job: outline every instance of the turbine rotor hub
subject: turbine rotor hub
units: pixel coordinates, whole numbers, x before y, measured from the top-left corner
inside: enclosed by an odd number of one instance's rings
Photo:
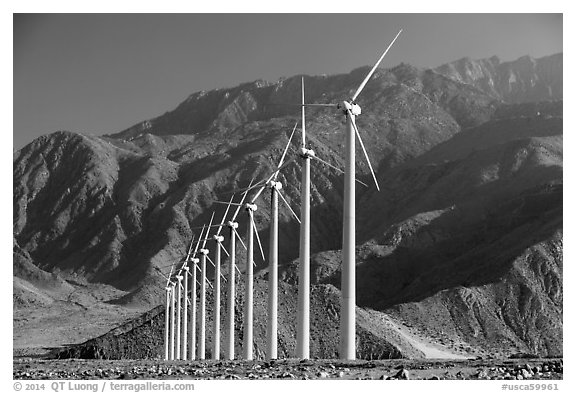
[[[208,255],[209,251],[208,249],[203,249],[205,248],[199,250],[201,254],[202,253],[204,255]]]
[[[245,206],[246,210],[256,211],[257,209],[257,205],[255,204],[250,203],[246,203]]]
[[[224,237],[220,235],[215,235],[214,234],[213,239],[218,242],[222,242],[224,239]]]
[[[282,189],[282,183],[278,181],[271,181],[269,184],[271,189],[275,189],[278,190]]]
[[[315,153],[314,151],[310,149],[305,149],[307,148],[303,147],[300,150],[300,156],[303,158],[315,157]]]
[[[199,258],[191,258],[191,261],[194,263],[198,263],[200,261]]]
[[[357,116],[361,114],[361,109],[359,105],[354,102],[350,102],[344,101],[338,106],[342,109],[343,109],[344,113],[348,113],[349,110],[351,114]]]
[[[231,228],[235,229],[238,228],[238,224],[237,222],[229,221],[228,221],[227,225]]]

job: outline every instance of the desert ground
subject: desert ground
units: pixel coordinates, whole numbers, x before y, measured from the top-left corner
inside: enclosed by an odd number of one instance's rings
[[[319,379],[374,380],[409,379],[424,380],[559,380],[563,379],[563,359],[453,360],[416,360],[342,361],[333,359],[325,360],[306,360],[288,359],[265,361],[174,361],[152,360],[84,360],[77,359],[57,360],[43,360],[31,358],[19,358],[14,360],[13,378],[38,380],[47,379],[191,379],[199,380],[212,379],[294,379],[298,380]]]

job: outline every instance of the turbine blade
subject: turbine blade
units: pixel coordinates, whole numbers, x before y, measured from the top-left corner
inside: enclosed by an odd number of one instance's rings
[[[291,207],[287,200],[285,198],[280,191],[281,190],[276,190],[278,194],[286,205],[294,217],[298,222],[300,224],[301,222],[299,218],[292,208]]]
[[[169,282],[172,275],[173,270],[174,266],[173,264],[171,267],[171,268],[170,272],[168,276],[168,282]],[[168,286],[168,283],[167,284]]]
[[[280,103],[269,103],[266,105],[273,106],[281,106],[286,107],[284,106],[295,107],[309,106],[324,107],[337,107],[338,105],[339,104],[325,103],[318,103],[300,104]]]
[[[229,204],[237,206],[239,204],[237,203],[232,203],[215,200],[213,203],[227,205]],[[204,227],[208,227],[205,225],[201,227],[194,227],[190,229],[199,229]],[[218,227],[221,225],[217,224],[214,224],[209,227]]]
[[[196,242],[196,245],[193,255],[194,258],[196,254],[198,249],[199,241],[197,244]],[[201,239],[204,232],[204,229],[206,228],[203,227],[199,238]]]
[[[304,103],[300,105],[303,107],[338,107],[338,104],[324,103],[314,103],[304,104]]]
[[[179,262],[180,261],[173,263],[172,264],[159,267],[159,269],[166,269],[170,268],[173,269],[175,265],[177,265]]]
[[[222,193],[223,195],[239,193],[243,193],[251,190],[255,188],[256,188],[264,183],[264,180],[261,180],[255,183],[251,183],[248,187],[237,189],[235,189],[228,191]],[[218,203],[223,204],[228,202],[218,201]],[[237,205],[237,202],[232,204]]]
[[[255,232],[257,241],[258,242],[262,257],[264,261],[266,260],[264,254],[262,246],[258,232],[254,221],[252,216],[251,214],[250,218],[252,222],[252,230]]]
[[[240,242],[244,248],[246,251],[247,249],[247,248],[245,244],[240,236],[236,230],[234,228],[234,232]]]
[[[158,267],[155,267],[155,271],[156,269],[163,277],[167,279],[167,280],[169,283],[169,278],[163,273],[162,272]],[[168,286],[168,282],[167,284]]]
[[[366,84],[369,80],[385,56],[396,40],[402,31],[402,28],[397,34],[395,37],[381,56],[367,75],[355,93],[352,97],[351,101],[355,101],[356,99],[364,88]]]
[[[241,272],[236,265],[234,266],[239,274],[240,276],[241,274]]]
[[[304,91],[305,93],[304,86],[304,76],[302,76],[301,83],[301,97],[302,105],[301,112],[302,132],[302,148],[305,148],[306,137],[305,122],[305,96]]]
[[[320,158],[314,155],[312,158],[329,167],[342,174],[344,174],[344,171],[341,169],[335,166]]]
[[[264,184],[257,192],[253,198],[251,199],[251,203],[254,203],[257,198],[261,195],[262,191],[266,188],[266,184]],[[274,174],[270,176],[274,176]],[[272,179],[270,177],[270,179],[268,181]]]
[[[216,234],[217,237],[219,235],[222,229],[226,216],[227,215],[231,204],[234,197],[234,194],[233,194],[229,202],[225,212],[222,218],[222,220]]]
[[[315,159],[327,166],[331,168],[340,173],[344,174],[344,172],[343,170],[339,168],[316,156],[311,156]],[[355,179],[356,181],[357,182],[365,186],[366,187],[368,187],[368,185],[360,180],[359,179]]]
[[[189,260],[191,252],[192,252],[192,247],[194,243],[195,235],[193,234],[192,240],[191,240],[189,248],[187,253],[186,260],[187,261]]]
[[[212,224],[212,223],[214,216],[215,213],[214,210],[211,216],[210,222],[208,226],[208,228],[206,234],[206,238],[204,240],[204,244],[203,242],[202,249],[206,248],[205,247],[206,241],[208,237],[209,231],[209,229]]]
[[[214,268],[215,266],[215,264],[207,254],[206,257],[210,263],[211,263]],[[222,274],[221,272],[220,275],[224,280],[225,282],[226,280],[226,279]]]
[[[257,193],[251,200],[251,203],[254,203],[255,201],[260,195],[266,186],[266,185],[275,175],[277,173],[282,169],[291,163],[296,158],[290,158],[290,159],[276,169],[269,177],[264,184]]]
[[[355,123],[353,119],[353,117],[351,117],[351,122],[355,131],[357,137],[359,141],[363,151],[369,167],[376,186],[377,190],[380,191],[379,185],[373,169],[366,150],[358,130]],[[349,109],[348,112],[348,116],[352,116]],[[355,178],[355,173],[354,176]]]
[[[215,266],[215,264],[207,254],[206,257],[210,263],[211,263],[214,268]]]
[[[235,212],[231,221],[234,222],[240,210],[247,195],[248,191],[243,192],[243,196],[240,203],[239,203],[237,208]],[[249,184],[249,188],[252,184],[254,179],[252,179]]]
[[[220,243],[218,243],[219,245],[228,257],[230,257],[230,255],[226,249],[222,244],[223,243],[218,242]]]
[[[206,276],[206,281],[208,285],[212,290],[213,288],[213,287],[211,283],[207,277]]]
[[[285,148],[281,157],[281,159],[278,165],[278,167],[281,167],[285,158],[287,152],[290,145],[291,140],[294,134],[297,127],[298,122],[296,122]],[[278,173],[277,171],[276,174],[274,176],[274,180],[276,180]]]

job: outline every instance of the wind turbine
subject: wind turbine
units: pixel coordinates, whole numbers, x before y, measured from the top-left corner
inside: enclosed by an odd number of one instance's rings
[[[165,289],[166,293],[165,319],[165,360],[169,360],[170,353],[169,348],[170,350],[170,330],[169,326],[170,320],[170,309],[171,311],[170,304],[171,298],[170,279],[168,278]]]
[[[277,330],[278,308],[278,198],[279,194],[289,208],[289,205],[280,192],[283,183],[277,181],[278,171],[276,171],[273,178],[269,184],[271,192],[271,211],[270,240],[269,260],[268,283],[268,305],[267,342],[267,347],[266,355],[267,359],[277,359]],[[282,166],[291,141],[297,126],[296,123],[281,157],[278,167]]]
[[[180,269],[184,271],[183,278],[184,276],[184,301],[183,316],[182,339],[182,351],[181,358],[186,361],[188,356],[188,351],[187,347],[188,339],[187,337],[188,333],[188,306],[189,302],[188,293],[188,284],[189,268],[188,263],[190,259],[194,239],[193,235],[183,267]]]
[[[191,312],[190,320],[191,324],[190,329],[190,360],[196,360],[196,335],[197,331],[196,326],[196,294],[197,272],[199,259],[196,256],[196,251],[197,253],[199,243],[197,243],[193,254],[190,260],[194,266],[192,270],[192,279],[191,304],[192,307]],[[201,238],[204,232],[204,228],[203,227],[199,237]]]
[[[182,349],[181,358],[186,361],[188,353],[187,346],[188,338],[187,340],[188,326],[188,312],[187,314],[188,308],[188,282],[189,268],[186,263],[182,269],[184,272],[183,276],[184,278],[184,291],[183,289],[184,297],[183,317],[182,338]]]
[[[177,305],[176,312],[177,316],[176,323],[176,360],[180,360],[181,356],[181,309],[182,303],[181,305],[182,293],[182,279],[184,278],[179,273],[176,277],[177,281]]]
[[[303,106],[334,106],[343,111],[347,118],[345,152],[344,195],[343,231],[343,257],[341,279],[341,293],[340,346],[340,359],[354,360],[356,356],[355,349],[355,247],[355,136],[357,137],[361,146],[377,188],[379,191],[379,186],[373,169],[355,122],[355,117],[361,114],[361,109],[356,100],[375,71],[402,31],[400,30],[372,68],[349,101],[344,101],[339,104],[303,104]]]
[[[175,360],[175,282],[170,282],[171,288],[171,302],[170,300],[171,305],[170,310],[171,310],[170,341],[170,360]]]
[[[301,202],[300,231],[300,257],[298,275],[297,331],[297,340],[296,357],[304,359],[309,359],[309,324],[310,282],[310,157],[314,156],[314,152],[306,148],[305,114],[304,87],[304,77],[302,77],[302,88],[301,92],[302,96],[302,144],[300,155],[302,161]]]
[[[198,356],[200,360],[205,360],[205,340],[206,334],[205,330],[206,314],[206,279],[207,281],[206,272],[206,262],[207,256],[209,252],[205,247],[209,232],[212,222],[214,215],[213,211],[206,233],[206,237],[200,250],[201,255],[202,253],[201,261],[201,265],[202,277],[200,287],[200,313],[199,317],[200,321],[200,331],[198,347]]]
[[[214,283],[214,315],[212,360],[218,360],[220,356],[220,297],[221,253],[222,248],[226,252],[222,244],[224,237],[220,235],[222,228],[230,207],[230,204],[228,204],[219,227],[213,238],[217,242],[215,262]],[[231,203],[234,196],[233,194],[229,203]]]
[[[243,244],[242,240],[236,230],[238,228],[238,224],[235,220],[249,191],[246,191],[243,195],[240,203],[231,219],[226,223],[230,230],[230,255],[229,253],[230,261],[228,287],[228,305],[226,326],[227,336],[227,345],[226,352],[229,360],[234,360],[234,337],[235,331],[234,327],[235,313],[235,270],[237,267],[235,262],[236,246],[236,236]],[[249,187],[251,186],[252,182],[251,180]]]

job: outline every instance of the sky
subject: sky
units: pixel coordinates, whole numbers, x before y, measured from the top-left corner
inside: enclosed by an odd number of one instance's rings
[[[434,67],[467,56],[477,60],[495,55],[505,62],[526,55],[541,57],[563,51],[563,14],[249,14],[13,14],[13,149],[21,148],[38,136],[59,130],[66,130],[98,135],[117,132],[173,109],[188,96],[197,91],[233,86],[258,79],[273,81],[285,76],[347,73],[358,67],[373,64],[400,28],[403,32],[380,66],[388,69],[402,62],[421,67]]]

